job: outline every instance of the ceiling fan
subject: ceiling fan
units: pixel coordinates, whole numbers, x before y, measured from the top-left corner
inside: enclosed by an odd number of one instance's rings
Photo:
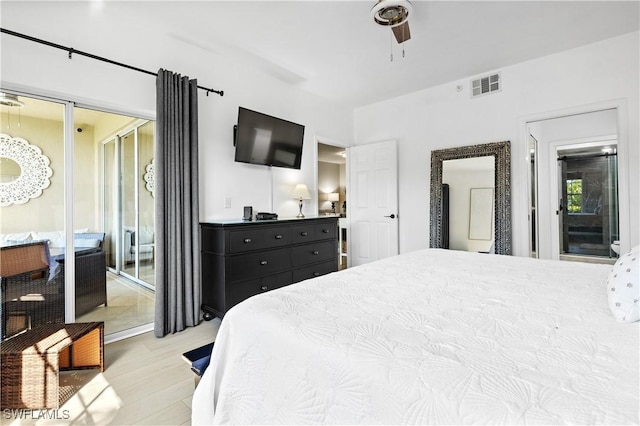
[[[392,27],[391,28],[398,43],[403,43],[411,38],[408,19],[412,11],[412,4],[407,0],[378,0],[378,2],[371,10],[371,15],[377,25]]]

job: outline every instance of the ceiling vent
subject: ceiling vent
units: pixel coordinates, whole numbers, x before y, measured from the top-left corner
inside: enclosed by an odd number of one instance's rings
[[[471,97],[475,97],[499,91],[501,90],[500,74],[498,73],[487,76],[471,81],[471,88],[472,90]]]

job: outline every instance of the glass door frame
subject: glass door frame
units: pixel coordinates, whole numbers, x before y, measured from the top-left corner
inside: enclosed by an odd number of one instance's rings
[[[606,135],[576,140],[551,143],[550,147],[553,151],[553,158],[557,158],[557,166],[551,179],[557,182],[556,200],[558,200],[557,223],[557,248],[554,244],[554,250],[557,250],[557,255],[560,260],[563,256],[577,256],[615,259],[610,244],[615,240],[619,240],[620,210],[618,191],[620,178],[616,153],[610,155],[602,154],[607,157],[607,178],[613,178],[608,190],[610,196],[608,204],[609,212],[607,212],[609,236],[608,246],[609,256],[599,255],[589,255],[574,253],[569,250],[569,242],[565,240],[565,214],[568,214],[568,203],[567,186],[565,178],[567,171],[567,161],[561,161],[560,151],[572,148],[594,149],[590,156],[601,154],[601,149],[605,147],[614,146],[618,149],[618,135]],[[612,221],[611,209],[614,203],[616,220]],[[612,159],[615,170],[612,172]]]

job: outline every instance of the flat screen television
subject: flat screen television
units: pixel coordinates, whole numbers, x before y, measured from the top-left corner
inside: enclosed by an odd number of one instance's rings
[[[297,169],[301,167],[302,150],[304,131],[304,126],[292,122],[240,107],[238,114],[238,121],[234,136],[235,150],[235,161],[239,162],[262,165]]]

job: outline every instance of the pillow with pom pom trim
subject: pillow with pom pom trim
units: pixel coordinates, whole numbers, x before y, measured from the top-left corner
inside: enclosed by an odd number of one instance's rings
[[[622,256],[618,259],[609,273],[607,283],[608,302],[613,315],[618,321],[630,323],[640,320],[640,308],[639,304],[640,294],[640,246],[636,246],[630,251]]]

